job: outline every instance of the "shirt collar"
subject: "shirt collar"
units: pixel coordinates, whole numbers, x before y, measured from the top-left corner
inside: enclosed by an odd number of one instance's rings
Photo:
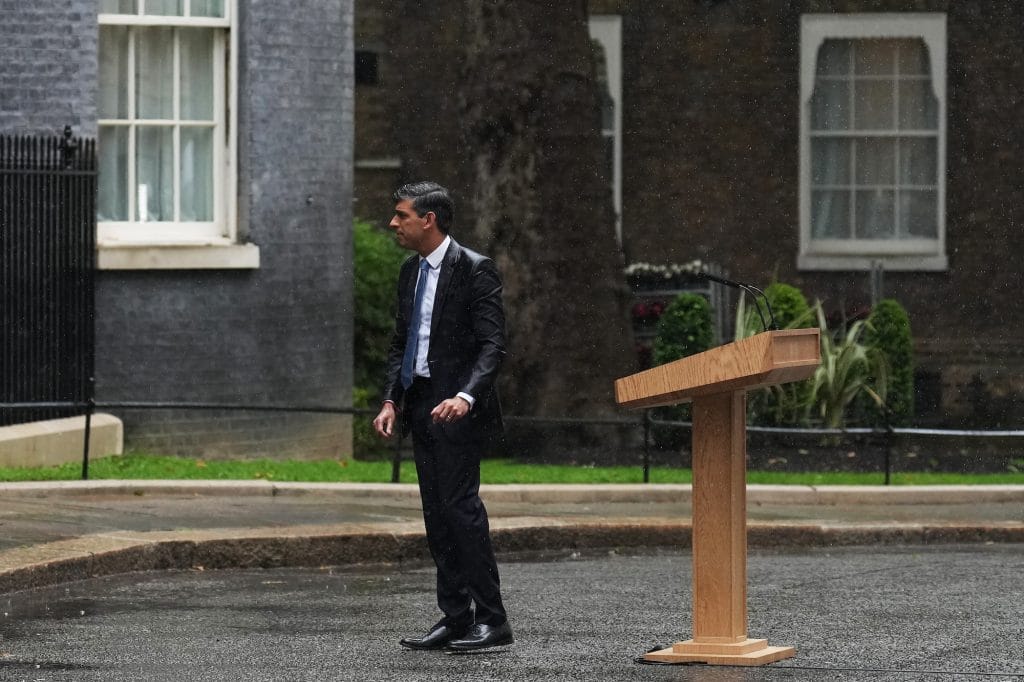
[[[439,246],[426,257],[426,259],[430,265],[431,269],[435,270],[440,267],[442,261],[451,242],[451,237],[446,235],[445,238]]]

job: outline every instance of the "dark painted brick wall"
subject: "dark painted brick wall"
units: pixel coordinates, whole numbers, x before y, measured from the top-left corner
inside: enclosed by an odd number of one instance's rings
[[[0,132],[7,134],[59,134],[67,124],[72,126],[76,135],[95,136],[97,59],[96,0],[40,0],[32,2],[17,0],[0,0]]]
[[[184,401],[348,406],[351,400],[352,290],[351,216],[352,148],[352,0],[333,0],[310,4],[299,13],[285,3],[241,2],[239,59],[239,232],[260,248],[261,266],[257,270],[101,271],[97,288],[97,399],[102,400]],[[86,131],[95,131],[96,43],[95,8],[92,2],[49,3],[17,3],[0,1],[0,56],[25,55],[15,68],[5,66],[0,77],[0,133],[55,130],[70,116]],[[124,411],[128,448],[206,456],[250,455],[339,456],[350,452],[350,418],[305,414]],[[7,32],[34,34],[21,48],[9,47]],[[66,68],[74,72],[73,87],[64,84]]]
[[[697,258],[723,265],[735,277],[765,284],[776,278],[800,286],[811,299],[822,298],[830,311],[855,310],[870,303],[868,273],[798,271],[799,119],[800,18],[803,13],[946,12],[948,24],[947,103],[947,246],[950,268],[942,273],[886,273],[884,291],[909,309],[920,367],[942,394],[926,398],[937,406],[928,417],[946,424],[969,423],[1003,426],[1024,421],[1024,352],[1018,340],[1024,333],[1024,311],[1018,291],[1024,197],[1018,168],[1024,155],[1024,100],[1019,93],[1024,56],[1024,3],[1002,0],[980,3],[945,0],[793,0],[757,4],[740,0],[588,0],[592,13],[621,13],[623,18],[623,235],[629,261],[684,262]],[[399,147],[385,117],[395,115],[384,104],[404,97],[385,79],[377,88],[357,91],[357,119],[371,121],[357,137],[356,157],[416,154]],[[357,32],[362,46],[386,45],[394,26],[383,20],[392,4],[376,0],[357,0]],[[458,62],[458,35],[439,35],[422,53],[425,69],[441,74]],[[461,2],[441,0],[434,10],[455,16]],[[438,159],[434,174],[451,175],[453,160]],[[369,173],[361,172],[360,186],[374,196]],[[446,125],[442,122],[424,122],[424,130]],[[459,22],[451,21],[449,34],[458,30]]]
[[[884,292],[909,308],[920,370],[941,376],[942,394],[933,421],[1007,426],[1024,418],[1024,355],[1017,340],[1024,331],[1024,310],[1019,301],[1020,228],[1024,221],[1024,190],[1015,170],[1024,150],[1024,101],[1019,94],[1020,69],[1024,63],[1024,5],[1006,1],[979,4],[942,1],[855,0],[786,2],[768,14],[748,2],[631,3],[624,20],[624,238],[630,259],[660,262],[699,259],[724,264],[736,278],[765,282],[776,278],[800,286],[811,299],[822,298],[830,311],[863,309],[871,302],[868,273],[798,271],[795,264],[799,247],[798,183],[800,15],[815,12],[946,12],[948,25],[947,96],[947,230],[948,272],[886,273]]]

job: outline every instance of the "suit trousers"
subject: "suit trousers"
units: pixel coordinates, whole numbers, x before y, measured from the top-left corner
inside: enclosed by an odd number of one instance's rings
[[[500,592],[500,579],[490,537],[487,513],[479,494],[480,476],[480,448],[477,442],[455,443],[447,438],[441,425],[433,423],[430,414],[435,404],[428,379],[417,378],[406,394],[405,401],[412,438],[428,545],[437,568],[437,600],[447,622],[455,627],[476,623],[498,626],[507,620]]]

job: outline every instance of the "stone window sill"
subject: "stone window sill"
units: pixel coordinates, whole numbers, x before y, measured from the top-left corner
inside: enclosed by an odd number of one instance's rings
[[[164,245],[142,244],[100,244],[97,249],[97,270],[129,270],[258,269],[260,265],[259,247],[253,244],[172,244]]]

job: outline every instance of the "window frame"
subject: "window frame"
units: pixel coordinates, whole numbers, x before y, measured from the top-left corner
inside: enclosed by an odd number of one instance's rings
[[[238,5],[237,0],[224,0],[224,17],[193,17],[161,15],[98,13],[97,26],[126,26],[138,29],[147,27],[223,29],[214,32],[214,70],[213,218],[213,222],[151,221],[144,226],[134,218],[135,197],[129,197],[129,221],[97,221],[98,268],[108,269],[215,268],[258,268],[258,249],[252,245],[238,245],[237,166],[238,142]],[[97,119],[97,126],[140,126],[139,120],[131,117],[127,119]],[[136,164],[134,136],[129,136],[129,177],[133,176]],[[175,59],[174,75],[175,111],[180,104],[178,89],[180,85],[179,60]],[[143,125],[174,125],[180,129],[180,119],[147,121]],[[134,76],[128,84],[131,111],[134,116]],[[179,187],[175,188],[176,212],[180,207]],[[181,181],[180,168],[174,179],[176,187]],[[135,41],[131,40],[129,50],[133,53]],[[191,0],[184,0],[186,9]],[[138,11],[145,9],[141,2]]]
[[[868,270],[880,265],[887,270],[918,271],[942,271],[947,269],[945,204],[947,119],[946,111],[947,22],[945,13],[881,13],[877,14],[806,14],[801,16],[801,39],[799,173],[799,200],[800,246],[798,268],[802,270]],[[875,38],[913,38],[923,40],[929,55],[930,80],[936,103],[937,130],[936,173],[936,239],[856,240],[813,238],[811,222],[811,100],[814,90],[819,49],[827,39],[870,39]]]

